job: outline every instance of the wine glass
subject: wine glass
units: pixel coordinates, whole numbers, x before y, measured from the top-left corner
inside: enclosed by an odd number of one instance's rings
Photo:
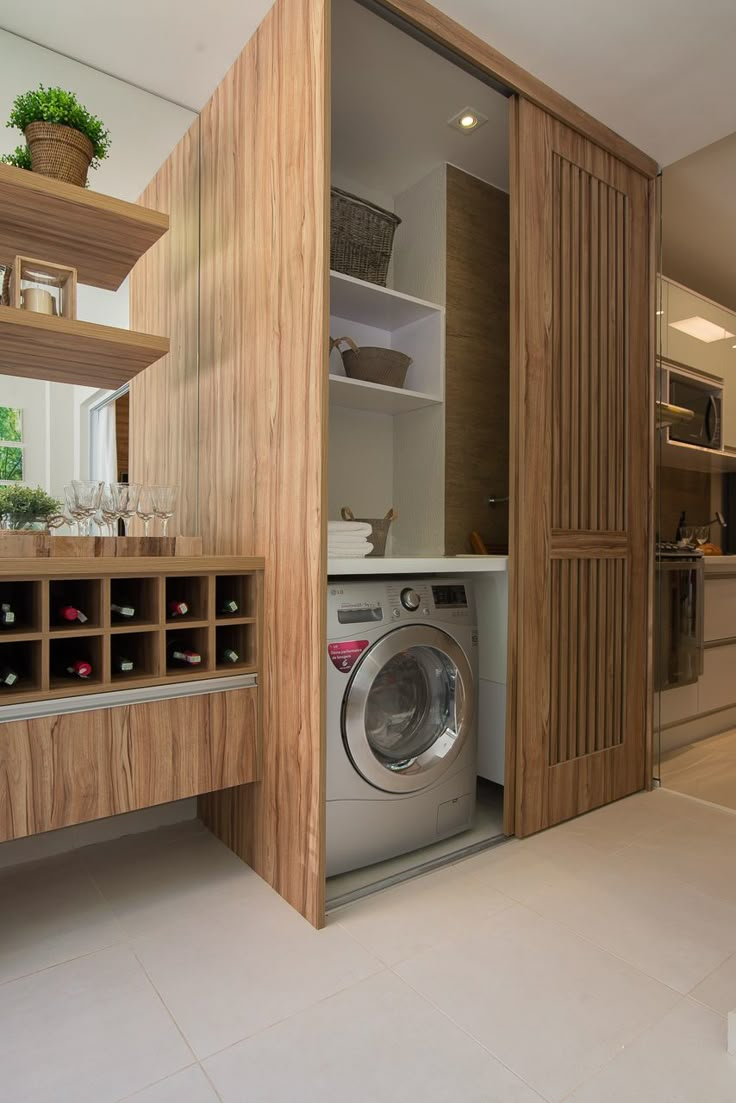
[[[90,522],[99,509],[104,485],[103,481],[83,480],[72,480],[71,486],[78,516],[80,520],[80,527],[81,535],[88,536],[90,531]]]
[[[137,512],[138,517],[142,520],[144,527],[144,537],[148,537],[149,533],[149,525],[154,516],[153,493],[153,487],[143,485],[141,489]]]
[[[695,526],[695,538],[698,548],[708,542],[710,535],[710,524]]]
[[[75,528],[75,535],[79,536],[81,532],[80,526],[81,516],[78,511],[74,491],[72,485],[66,485],[64,489],[66,513],[70,519],[70,526]]]
[[[141,484],[115,482],[110,484],[113,499],[118,516],[123,520],[125,537],[128,533],[130,520],[136,513],[138,506],[141,488]]]
[[[110,487],[106,486],[103,492],[100,508],[100,513],[102,521],[107,527],[109,536],[113,537],[116,535],[117,525],[120,515],[117,510],[115,499]]]
[[[152,495],[152,501],[154,513],[162,522],[162,536],[167,537],[168,525],[176,510],[178,487],[174,486],[153,486],[150,488]]]

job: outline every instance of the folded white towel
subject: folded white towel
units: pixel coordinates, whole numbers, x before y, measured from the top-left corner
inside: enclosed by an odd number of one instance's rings
[[[328,521],[328,533],[331,535],[335,534],[346,535],[359,535],[365,537],[369,535],[372,531],[372,527],[369,523],[361,522]]]
[[[364,540],[356,541],[341,541],[328,539],[328,550],[333,551],[336,555],[345,551],[354,551],[363,554],[367,554],[373,550],[373,543]]]
[[[363,558],[370,554],[372,550],[372,545],[368,545],[367,551],[352,549],[334,549],[332,546],[328,547],[328,557],[337,559],[348,558]]]

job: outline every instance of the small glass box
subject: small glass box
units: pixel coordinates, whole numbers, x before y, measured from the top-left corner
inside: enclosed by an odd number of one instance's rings
[[[14,263],[11,283],[12,287],[11,303],[14,307],[71,319],[76,319],[76,296],[77,274],[75,268],[61,266],[50,262],[17,256]]]

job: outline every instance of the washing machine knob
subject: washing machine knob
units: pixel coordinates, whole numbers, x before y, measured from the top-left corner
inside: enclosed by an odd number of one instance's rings
[[[418,593],[414,590],[410,588],[406,588],[402,590],[400,597],[401,602],[405,609],[412,612],[417,610],[421,602],[421,599]]]

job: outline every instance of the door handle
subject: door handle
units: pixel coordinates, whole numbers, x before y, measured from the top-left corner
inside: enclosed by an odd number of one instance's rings
[[[709,395],[708,400],[708,407],[706,417],[706,431],[708,435],[708,440],[711,445],[715,442],[718,429],[718,408],[713,395]]]

